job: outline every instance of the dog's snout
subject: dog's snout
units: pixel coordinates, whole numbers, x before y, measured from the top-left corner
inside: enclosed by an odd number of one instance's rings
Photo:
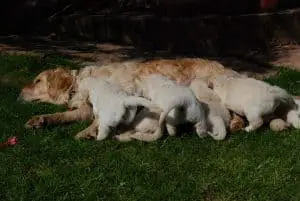
[[[32,91],[33,86],[31,85],[27,85],[25,86],[24,86],[21,93],[28,93]]]
[[[21,92],[17,98],[17,102],[24,103],[25,101]]]

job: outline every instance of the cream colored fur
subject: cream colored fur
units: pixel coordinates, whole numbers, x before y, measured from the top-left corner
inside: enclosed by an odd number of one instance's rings
[[[155,104],[160,107],[163,111],[160,115],[158,126],[154,134],[150,135],[146,133],[136,133],[130,137],[132,138],[144,141],[154,141],[160,139],[163,135],[165,123],[168,132],[170,136],[176,135],[176,128],[179,124],[183,124],[189,122],[194,123],[194,126],[199,137],[206,135],[207,129],[206,121],[203,107],[197,99],[191,89],[187,87],[179,85],[165,77],[161,75],[156,74],[152,74],[143,78],[137,85],[140,90],[140,92],[144,97],[148,98]]]
[[[221,104],[221,100],[214,91],[209,88],[207,82],[201,79],[195,79],[190,83],[190,87],[193,91],[199,101],[205,103],[202,105],[204,105],[206,112],[207,119],[209,126],[208,130],[209,130],[208,134],[212,136],[214,140],[224,140],[227,134],[227,129],[229,125],[231,117],[229,112],[227,108],[223,105]]]
[[[289,127],[293,127],[297,129],[299,129],[300,127],[300,101],[298,98],[294,97],[293,100],[294,98],[295,105],[289,105],[291,106],[284,105],[279,113],[280,114],[276,114],[276,118],[270,121],[270,124],[269,124],[272,131],[277,132],[285,130],[289,128]]]
[[[98,120],[98,133],[96,139],[101,140],[107,138],[111,128],[117,127],[120,123],[128,125],[132,122],[136,114],[138,104],[139,105],[150,108],[155,107],[149,100],[140,97],[130,96],[123,90],[119,86],[108,81],[104,79],[90,78],[85,79],[81,80],[78,86],[78,91],[72,100],[71,105],[76,104],[76,101],[87,100],[92,104],[94,115]]]
[[[202,79],[194,79],[190,84],[190,88],[194,93],[197,99],[202,102],[205,112],[209,127],[208,128],[208,134],[212,136],[216,140],[222,140],[226,137],[227,133],[226,129],[229,125],[230,119],[231,117],[229,111],[221,103],[221,99],[208,87],[207,82]],[[148,134],[150,135],[155,132],[155,131],[158,126],[158,122],[160,114],[157,110],[153,109],[143,108],[137,115],[130,127],[133,129],[124,133],[120,135],[116,136],[116,139],[120,141],[129,141],[131,140],[130,136],[137,132]]]
[[[116,139],[120,141],[125,142],[133,140],[134,139],[130,137],[137,133],[143,133],[148,135],[152,135],[155,132],[159,125],[159,119],[161,111],[161,109],[151,108],[143,108],[136,116],[132,123],[129,127],[129,128],[130,129],[125,132],[115,136]]]
[[[231,77],[224,75],[220,75],[211,80],[214,92],[216,92],[221,99],[223,104],[229,109],[241,115],[245,115],[248,121],[249,121],[249,125],[244,130],[248,132],[253,131],[261,127],[264,123],[263,116],[268,115],[272,115],[276,109],[280,104],[294,104],[294,100],[285,90],[280,88],[258,80],[251,78],[237,78]],[[289,119],[293,119],[291,116]]]

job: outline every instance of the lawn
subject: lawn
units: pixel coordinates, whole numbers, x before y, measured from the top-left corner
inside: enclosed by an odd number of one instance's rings
[[[91,141],[75,141],[72,137],[75,133],[87,126],[87,122],[73,124],[42,129],[31,129],[27,130],[22,126],[32,115],[63,110],[63,107],[46,104],[23,104],[16,102],[17,97],[23,84],[30,80],[40,71],[58,64],[73,67],[77,66],[63,57],[50,57],[44,60],[37,56],[0,55],[0,140],[4,141],[10,136],[15,135],[19,137],[19,142],[16,146],[0,150],[0,199],[4,201],[39,201],[53,200],[57,201],[68,200],[74,201],[91,200],[133,201],[140,200],[147,201],[170,200],[191,201],[195,200],[212,201],[293,201],[300,200],[300,132],[295,130],[278,133],[273,133],[267,127],[255,133],[246,133],[242,132],[234,134],[224,141],[218,142],[211,139],[200,139],[194,134],[187,134],[173,138],[169,137],[153,143],[134,142],[126,143],[121,143],[111,140],[106,140],[101,142]],[[300,77],[300,73],[290,70],[281,70],[280,75],[267,79],[272,83],[284,87],[293,94],[300,94],[300,87],[296,82]]]

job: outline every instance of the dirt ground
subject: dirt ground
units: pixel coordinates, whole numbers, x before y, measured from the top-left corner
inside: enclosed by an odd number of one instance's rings
[[[131,46],[124,46],[115,44],[107,43],[84,42],[78,41],[63,41],[53,40],[48,37],[41,37],[37,38],[23,37],[13,35],[11,36],[0,37],[0,52],[14,54],[33,54],[44,55],[51,54],[65,56],[83,65],[101,65],[113,62],[125,61],[125,60],[145,58],[145,59],[154,58],[169,58],[183,55],[171,55],[167,52],[149,52],[139,51]],[[283,66],[295,69],[300,70],[300,47],[295,45],[294,46],[282,47],[278,48],[277,54],[282,55],[277,60],[270,63],[264,62],[264,54],[258,59],[233,57],[220,57],[208,58],[219,61],[226,67],[260,78],[270,75],[275,75],[278,71],[278,66]]]

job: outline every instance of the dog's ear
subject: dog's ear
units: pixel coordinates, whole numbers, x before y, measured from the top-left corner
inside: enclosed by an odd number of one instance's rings
[[[73,83],[73,77],[68,70],[63,69],[61,68],[57,68],[59,69],[55,69],[47,78],[48,86],[48,93],[51,98],[56,99],[63,94],[68,91],[71,87]]]

